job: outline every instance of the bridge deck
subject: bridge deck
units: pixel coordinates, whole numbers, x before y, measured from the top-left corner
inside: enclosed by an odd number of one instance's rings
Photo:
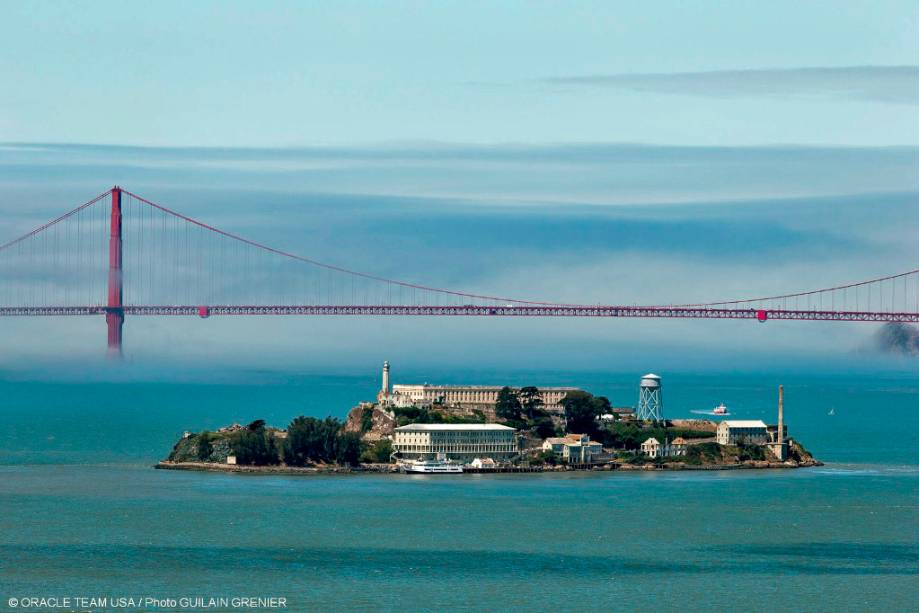
[[[570,317],[728,319],[830,321],[890,322],[919,323],[919,312],[885,312],[690,307],[553,305],[539,306],[484,306],[474,305],[452,306],[368,305],[174,305],[125,305],[121,310],[127,316],[197,316],[201,317],[242,315],[255,316],[299,315],[304,316],[336,315],[341,316],[421,316],[488,317]],[[103,315],[112,310],[104,306],[58,306],[54,307],[0,307],[0,316],[58,316]]]

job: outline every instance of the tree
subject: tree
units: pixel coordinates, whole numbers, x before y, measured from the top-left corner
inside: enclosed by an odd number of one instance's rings
[[[343,432],[338,435],[336,443],[335,456],[336,462],[343,465],[353,465],[359,462],[362,449],[362,443],[360,434],[352,432]]]
[[[254,432],[264,428],[265,426],[265,420],[261,419],[257,419],[249,424],[247,427],[248,430]]]
[[[611,404],[608,398],[604,396],[595,396],[593,401],[596,407],[598,415],[611,414],[612,409]]]
[[[505,385],[498,393],[495,406],[495,413],[497,417],[506,420],[519,421],[522,416],[522,409],[520,401],[516,393],[510,388]]]
[[[557,436],[558,432],[555,423],[551,417],[543,415],[536,418],[532,423],[532,427],[536,435],[540,438],[547,438]]]
[[[639,449],[641,442],[652,436],[657,437],[656,431],[642,431],[637,424],[631,422],[627,423],[618,422],[609,427],[600,429],[597,433],[597,440],[602,443],[604,447],[620,449],[634,450]]]
[[[534,419],[541,411],[543,404],[542,396],[538,388],[531,386],[520,388],[520,390],[517,394],[518,403],[521,408],[524,415],[530,420]]]
[[[336,418],[328,417],[323,420],[311,417],[299,416],[293,420],[288,427],[284,453],[286,464],[300,466],[313,462],[331,462],[337,459],[338,438],[341,424]]]
[[[284,451],[285,461],[290,465],[300,466],[315,462],[347,464],[355,464],[359,461],[362,450],[361,434],[351,432],[344,432],[340,420],[330,417],[321,420],[316,418],[300,416],[294,419],[288,427]]]
[[[561,404],[565,409],[566,427],[568,432],[592,434],[597,431],[597,424],[596,419],[605,406],[609,406],[609,401],[604,398],[596,398],[590,393],[578,390],[567,393]]]
[[[239,464],[260,465],[269,465],[278,464],[280,460],[277,446],[273,436],[265,429],[263,420],[256,420],[262,423],[253,422],[254,429],[247,428],[234,432],[230,439],[230,447]]]

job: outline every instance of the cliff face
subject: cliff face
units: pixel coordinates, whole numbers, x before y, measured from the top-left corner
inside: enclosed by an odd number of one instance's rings
[[[795,439],[790,439],[788,442],[788,459],[792,460],[801,464],[810,465],[815,464],[816,461],[812,454],[808,451]]]
[[[369,442],[375,442],[384,437],[391,437],[394,433],[396,422],[394,415],[374,405],[367,403],[362,403],[349,411],[344,427],[345,432],[352,432],[361,434],[362,438]]]
[[[202,433],[184,437],[176,443],[167,460],[173,462],[212,462],[224,464],[231,453],[230,442],[225,436],[221,437],[217,435]],[[206,445],[200,445],[200,436],[207,436],[209,440]]]

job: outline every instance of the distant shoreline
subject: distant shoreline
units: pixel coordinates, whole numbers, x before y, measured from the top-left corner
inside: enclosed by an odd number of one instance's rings
[[[688,465],[681,463],[674,463],[663,465],[600,464],[588,466],[557,466],[551,467],[541,466],[515,470],[495,469],[478,469],[468,470],[461,474],[519,474],[581,472],[659,472],[792,469],[823,466],[822,462],[815,460],[803,462],[784,462],[754,461],[732,464]],[[153,468],[163,470],[170,470],[250,474],[303,475],[338,474],[399,474],[397,465],[381,464],[366,464],[353,467],[328,465],[324,466],[302,467],[278,465],[266,466],[221,464],[201,462],[181,462],[159,461]]]

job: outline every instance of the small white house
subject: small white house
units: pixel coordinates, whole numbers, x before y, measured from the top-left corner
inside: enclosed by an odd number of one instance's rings
[[[652,458],[658,458],[662,456],[662,447],[660,443],[656,438],[650,437],[640,445],[641,453]]]
[[[542,449],[545,451],[552,451],[568,462],[578,464],[583,464],[592,462],[595,457],[603,453],[602,444],[598,442],[590,441],[589,435],[583,434],[569,434],[564,437],[554,437],[548,438],[543,442]]]
[[[681,437],[676,437],[668,446],[667,455],[672,456],[685,456],[687,449],[687,444],[685,440]]]
[[[228,455],[226,461],[227,465],[236,465],[237,463],[237,457],[234,455]]]
[[[564,446],[572,444],[584,444],[589,442],[589,435],[583,434],[568,434],[563,437],[552,437],[545,439],[542,445],[542,449],[545,451],[552,451],[560,455],[564,455]]]
[[[551,451],[559,455],[562,454],[564,446],[568,441],[568,439],[564,437],[551,437],[544,440],[542,447],[542,451]]]
[[[592,462],[596,456],[601,455],[603,451],[601,443],[588,440],[584,442],[569,443],[564,446],[562,457],[570,463],[579,464],[586,464]]]

